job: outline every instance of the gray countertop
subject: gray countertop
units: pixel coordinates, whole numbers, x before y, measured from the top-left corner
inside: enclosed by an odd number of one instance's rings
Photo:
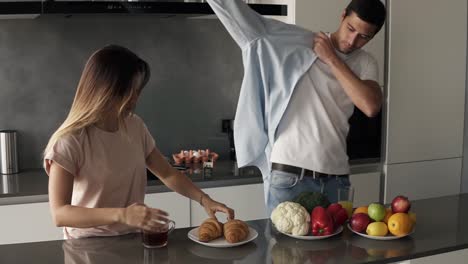
[[[5,175],[0,175],[1,179],[0,184],[0,205],[6,205],[30,203],[44,202],[48,202],[48,177],[43,169],[30,169],[17,174]],[[204,177],[200,163],[192,167],[185,173],[195,184],[201,188],[207,188],[262,183],[262,179],[260,171],[255,167],[247,167],[235,170],[233,161],[216,161],[213,171],[213,176],[210,178]],[[380,163],[366,163],[362,164],[351,164],[351,174],[359,173],[381,171]],[[152,175],[148,174],[147,193],[169,192],[170,190]]]
[[[186,237],[191,228],[177,229],[170,235],[168,247],[160,249],[145,249],[141,244],[140,236],[136,234],[105,238],[94,238],[63,241],[55,241],[7,245],[0,246],[0,264],[43,263],[54,264],[65,263],[90,264],[111,263],[115,264],[126,263],[250,263],[343,263],[351,264],[356,263],[389,263],[438,254],[468,248],[468,194],[413,201],[412,209],[417,215],[416,231],[410,236],[396,240],[386,241],[371,240],[354,234],[346,228],[341,234],[324,240],[308,241],[291,238],[278,233],[272,228],[269,220],[248,221],[248,224],[258,232],[259,236],[251,242],[237,247],[229,248],[212,248],[197,244]]]
[[[0,175],[2,178],[0,184],[0,205],[20,204],[25,203],[44,202],[48,202],[48,177],[43,169],[30,169],[17,174],[7,175]],[[213,169],[212,178],[204,177],[200,163],[188,169],[185,173],[195,184],[201,188],[205,188],[260,183],[263,181],[259,170],[254,167],[250,167],[234,170],[234,162],[228,161],[217,161]],[[166,186],[153,175],[149,172],[147,186],[147,193],[153,193],[166,192],[171,191]]]

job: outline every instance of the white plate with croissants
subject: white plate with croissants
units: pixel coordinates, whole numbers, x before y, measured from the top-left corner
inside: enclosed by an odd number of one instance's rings
[[[222,248],[239,246],[247,243],[257,238],[259,232],[247,225],[244,221],[236,219],[230,220],[223,224],[214,218],[208,218],[200,226],[189,231],[188,237],[195,242],[206,246]]]

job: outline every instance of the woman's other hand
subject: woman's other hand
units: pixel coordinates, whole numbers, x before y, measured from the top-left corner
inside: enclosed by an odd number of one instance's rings
[[[139,228],[149,232],[153,231],[157,231],[161,226],[165,225],[169,221],[168,217],[168,213],[162,210],[154,208],[150,208],[143,204],[135,203],[123,209],[120,222],[130,226]]]
[[[218,202],[212,199],[207,195],[205,195],[207,194],[203,195],[200,201],[200,203],[204,208],[207,213],[210,217],[215,217],[215,213],[218,212],[222,212],[226,214],[228,219],[234,219],[235,215],[234,210],[228,207],[224,204]]]

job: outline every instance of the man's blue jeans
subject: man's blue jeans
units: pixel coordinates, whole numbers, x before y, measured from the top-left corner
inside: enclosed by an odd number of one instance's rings
[[[343,176],[337,177],[333,176],[329,177],[314,178],[309,176],[304,176],[301,180],[299,174],[290,173],[276,170],[273,170],[271,174],[270,183],[268,194],[267,203],[268,216],[270,216],[272,211],[280,203],[286,201],[292,201],[296,196],[305,191],[312,192],[321,192],[327,195],[328,198],[331,203],[337,202],[337,193],[339,187],[343,187],[350,186],[349,176]]]

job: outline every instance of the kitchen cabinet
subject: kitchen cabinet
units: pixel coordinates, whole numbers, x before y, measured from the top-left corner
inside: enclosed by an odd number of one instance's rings
[[[453,1],[443,2],[436,0],[415,0],[411,1],[390,1],[388,97],[387,110],[387,150],[386,164],[462,157],[465,92],[466,62],[467,14],[467,1]],[[422,8],[425,12],[415,12]]]
[[[47,241],[63,239],[63,235],[62,228],[56,227],[52,220],[48,202],[36,203],[9,205],[0,206],[1,225],[0,226],[0,244],[8,244]],[[237,217],[244,220],[250,220],[266,218],[266,211],[263,199],[263,184],[247,185],[233,186],[204,189],[210,196],[236,209]],[[168,212],[171,219],[176,222],[177,228],[181,228],[199,225],[207,216],[205,211],[198,203],[187,198],[175,192],[164,192],[162,193],[153,193],[145,195],[145,204],[151,207],[159,208]]]
[[[257,184],[243,185],[224,187],[202,189],[214,199],[227,205],[235,210],[236,218],[244,220],[244,221],[268,218],[265,205],[264,198],[263,184]],[[190,218],[191,226],[198,226],[208,217],[205,211],[197,202],[192,200],[190,204],[191,217]],[[221,222],[226,222],[225,214],[219,213],[216,215]]]
[[[295,24],[315,32],[321,31],[326,32],[333,32],[337,30],[341,20],[341,15],[345,8],[349,4],[350,0],[342,1],[344,0],[295,0]],[[385,24],[377,35],[363,48],[365,50],[371,53],[378,62],[379,70],[379,85],[384,86],[385,51]],[[407,1],[401,1],[404,3]]]
[[[43,203],[34,203],[26,204],[8,205],[0,206],[0,215],[1,219],[0,232],[0,244],[8,244],[32,242],[43,241],[58,240],[63,238],[62,228],[56,227],[51,218],[49,207],[49,203],[45,202]]]
[[[371,172],[367,173],[350,174],[350,181],[355,190],[354,197],[353,206],[356,207],[362,206],[366,206],[371,203],[380,201],[380,184],[381,172]]]
[[[187,198],[177,193],[173,192],[166,192],[162,193],[157,193],[147,194],[145,197],[145,204],[150,207],[157,208],[161,209],[169,213],[170,218],[176,222],[176,228],[182,228],[190,226],[190,200]]]
[[[62,227],[56,227],[52,220],[48,201],[41,203],[32,203],[0,206],[1,225],[0,226],[0,244],[9,244],[56,240],[63,239]],[[190,226],[190,206],[189,199],[173,192],[159,193],[145,195],[145,203],[149,206],[159,208],[167,211],[176,223],[178,228],[181,228]]]
[[[462,158],[448,159],[397,164],[384,165],[384,172],[386,176],[385,182],[384,201],[389,204],[394,197],[401,194],[407,196],[411,200],[451,195],[460,193],[460,178],[462,166]]]
[[[461,159],[463,151],[466,73],[467,17],[467,1],[411,0],[413,1],[389,1],[389,48],[387,98],[385,110],[386,117],[385,160],[384,169],[386,181],[385,192],[386,202],[393,194],[400,193],[419,199],[448,195],[460,192],[461,170]],[[422,7],[425,12],[418,12]]]

